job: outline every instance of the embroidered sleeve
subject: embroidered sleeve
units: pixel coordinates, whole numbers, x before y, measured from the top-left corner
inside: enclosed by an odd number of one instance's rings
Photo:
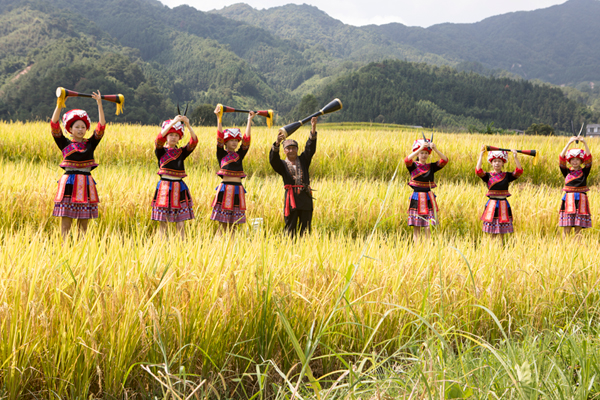
[[[513,171],[512,176],[516,179],[522,175],[524,171],[524,170],[520,168],[516,168],[514,172]]]
[[[407,157],[407,158],[404,159],[404,162],[409,172],[412,172],[416,167],[416,166],[413,160]]]
[[[161,133],[160,132],[155,140],[155,148],[163,148],[166,142],[166,137],[163,137]]]
[[[198,139],[197,138],[195,139],[192,137],[191,137],[186,147],[187,152],[190,153],[194,151],[198,143]]]
[[[592,164],[592,156],[591,154],[589,155],[585,155],[584,157],[583,164],[584,164],[583,168],[591,168]]]
[[[250,147],[251,137],[250,137],[245,134],[244,135],[242,141],[241,149],[243,150],[247,150]]]
[[[51,121],[51,133],[56,143],[60,150],[62,150],[67,146],[70,144],[69,140],[65,137],[61,128],[59,122],[53,123]]]
[[[219,148],[223,148],[224,144],[224,133],[220,131],[217,130],[217,147]]]
[[[101,125],[99,121],[96,128],[94,131],[94,137],[98,140],[102,139],[103,135],[104,136],[106,125]]]
[[[476,168],[475,172],[477,176],[481,177],[479,178],[484,178],[485,174],[486,175],[484,171],[482,169],[478,169]]]
[[[561,169],[564,168],[568,168],[567,165],[567,160],[566,158],[559,155],[559,166]]]
[[[448,164],[448,160],[441,159],[437,161],[437,163],[438,169],[441,169]]]
[[[59,122],[57,121],[56,123],[52,122],[50,123],[51,127],[51,132],[53,137],[59,137],[63,136],[63,133]]]

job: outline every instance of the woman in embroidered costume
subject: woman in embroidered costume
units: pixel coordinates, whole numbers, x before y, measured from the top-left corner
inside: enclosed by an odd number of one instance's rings
[[[564,238],[573,228],[576,235],[579,234],[582,228],[590,228],[592,224],[590,209],[588,199],[586,192],[588,192],[587,179],[591,170],[592,164],[592,157],[588,146],[584,138],[575,136],[570,139],[565,147],[560,154],[559,159],[559,164],[561,172],[565,178],[565,185],[563,189],[565,193],[562,198],[560,213],[559,226],[564,227],[563,236]],[[581,141],[584,145],[585,149],[574,148],[567,151],[568,147],[576,140]],[[566,165],[568,161],[570,168]]]
[[[61,232],[64,238],[69,233],[73,219],[77,219],[79,226],[84,233],[87,229],[88,219],[98,218],[98,207],[99,199],[96,189],[95,182],[90,172],[98,166],[94,159],[94,152],[104,134],[106,123],[101,100],[101,95],[99,91],[93,93],[92,97],[98,104],[99,122],[92,136],[88,140],[84,138],[86,131],[91,127],[91,121],[88,115],[84,110],[76,109],[71,110],[64,114],[63,121],[65,129],[71,136],[71,140],[65,137],[59,123],[61,107],[57,106],[54,111],[51,121],[51,129],[52,135],[63,156],[63,160],[59,166],[66,171],[58,183],[58,190],[56,195],[53,216],[61,217]]]
[[[167,231],[167,222],[174,222],[181,236],[185,237],[184,221],[194,218],[192,197],[189,190],[182,178],[187,177],[184,166],[184,161],[194,150],[198,143],[198,139],[189,123],[189,119],[182,115],[178,115],[172,120],[168,120],[163,122],[161,131],[155,141],[155,153],[158,160],[159,169],[158,174],[161,178],[156,188],[152,205],[152,220],[160,221],[160,232],[165,235]],[[177,147],[178,142],[184,137],[184,125],[189,130],[191,137],[187,145],[182,148]]]
[[[414,142],[411,153],[406,157],[404,161],[407,168],[410,173],[411,178],[408,184],[414,191],[411,197],[408,215],[408,225],[414,227],[413,236],[414,240],[418,240],[423,233],[429,239],[430,233],[429,226],[436,224],[435,216],[438,212],[435,196],[430,190],[436,187],[434,180],[434,174],[445,166],[448,162],[448,157],[441,153],[433,142],[419,139]],[[426,163],[433,150],[436,152],[440,158],[436,163]],[[417,161],[413,160],[417,157]]]
[[[508,190],[510,182],[515,180],[522,175],[523,171],[522,167],[518,159],[516,150],[511,150],[514,156],[516,167],[515,171],[511,173],[502,172],[503,166],[508,160],[508,155],[506,151],[490,151],[488,154],[488,162],[492,164],[493,172],[484,172],[482,169],[482,160],[487,147],[482,146],[476,168],[476,174],[488,185],[488,191],[486,195],[489,199],[486,204],[484,212],[480,219],[483,221],[483,231],[501,238],[501,234],[513,233],[513,221],[511,208],[507,198],[511,195]]]
[[[243,138],[239,129],[232,128],[223,130],[220,119],[218,117],[217,143],[217,149],[216,153],[220,168],[217,173],[222,179],[222,183],[218,186],[215,198],[212,204],[213,210],[210,218],[220,223],[219,229],[220,233],[237,225],[246,222],[245,209],[246,211],[245,191],[241,179],[247,176],[243,170],[243,161],[248,151],[251,140],[251,125],[255,112],[249,111],[247,126]],[[222,106],[218,105],[214,112],[218,116]],[[241,147],[237,148],[241,141]]]

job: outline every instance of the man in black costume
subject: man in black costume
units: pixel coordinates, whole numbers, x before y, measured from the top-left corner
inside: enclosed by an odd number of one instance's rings
[[[311,122],[311,131],[304,150],[302,154],[298,155],[298,144],[295,140],[289,139],[285,140],[286,134],[284,130],[280,129],[277,138],[271,149],[269,157],[271,166],[283,179],[285,191],[284,213],[285,229],[293,238],[296,234],[299,222],[301,235],[310,231],[313,211],[313,200],[310,185],[309,169],[312,158],[316,150],[316,143],[317,135],[316,128],[318,117],[312,117]],[[286,159],[282,160],[279,154],[279,149],[282,141]]]

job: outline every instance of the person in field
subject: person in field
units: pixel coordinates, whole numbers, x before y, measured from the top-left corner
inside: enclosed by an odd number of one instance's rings
[[[98,91],[93,93],[92,98],[97,101],[99,121],[91,137],[87,138],[84,137],[91,125],[91,121],[86,111],[79,109],[74,109],[65,113],[62,119],[65,130],[70,134],[71,139],[65,137],[59,123],[61,108],[57,105],[51,119],[51,132],[56,144],[61,151],[63,159],[59,166],[65,171],[58,183],[58,189],[54,201],[53,216],[61,217],[61,233],[63,237],[67,236],[70,230],[74,219],[78,221],[79,228],[85,233],[88,226],[89,219],[98,218],[98,207],[99,199],[95,182],[90,172],[98,166],[94,159],[94,152],[105,132],[106,123],[102,105],[101,93]]]
[[[189,189],[183,180],[187,175],[185,171],[184,161],[195,149],[198,143],[198,139],[193,130],[187,117],[182,115],[177,115],[174,119],[163,122],[161,131],[155,140],[155,154],[158,161],[160,180],[157,185],[152,204],[152,220],[160,221],[159,230],[165,236],[168,226],[168,222],[175,223],[176,228],[183,239],[185,236],[184,222],[194,218],[193,203]],[[190,133],[190,139],[185,147],[178,147],[178,143],[183,138],[185,127]]]
[[[577,236],[583,228],[591,228],[592,222],[587,193],[589,189],[587,185],[587,179],[590,173],[592,165],[592,156],[588,146],[584,138],[573,136],[568,142],[562,151],[559,156],[559,165],[561,172],[565,178],[564,194],[562,199],[559,217],[559,226],[564,227],[563,236],[564,237],[573,230]],[[575,148],[568,150],[569,146],[577,140],[583,143],[585,150],[580,148]]]
[[[480,219],[483,221],[483,231],[499,238],[504,234],[513,233],[513,220],[511,208],[507,198],[511,195],[508,189],[511,182],[519,178],[522,174],[523,170],[517,155],[517,151],[513,149],[510,151],[513,153],[516,166],[515,172],[502,172],[503,168],[508,159],[508,153],[505,151],[490,151],[488,154],[488,161],[492,166],[493,172],[484,172],[482,169],[482,162],[486,147],[482,146],[476,168],[476,174],[488,185],[488,191],[486,195],[489,198],[485,206],[485,209]]]
[[[310,184],[309,166],[316,150],[317,138],[317,133],[316,129],[318,117],[312,117],[311,122],[311,131],[303,152],[298,156],[298,144],[295,140],[289,139],[285,140],[286,134],[284,130],[280,128],[277,138],[270,151],[269,160],[272,167],[283,179],[285,192],[284,205],[284,213],[285,231],[293,238],[299,230],[300,235],[310,233],[313,213],[313,199]],[[285,161],[280,158],[279,149],[282,141],[285,155]]]
[[[246,221],[245,209],[246,210],[245,191],[241,180],[247,176],[243,169],[243,161],[249,149],[251,141],[251,127],[255,112],[249,111],[246,129],[243,137],[239,129],[233,128],[223,130],[221,122],[218,117],[217,141],[217,149],[216,154],[220,168],[217,173],[223,181],[218,186],[216,195],[212,204],[213,210],[210,219],[219,222],[219,235]],[[222,106],[218,105],[214,112],[218,116]]]
[[[434,180],[434,174],[445,166],[448,162],[448,157],[441,153],[433,142],[423,139],[419,139],[414,142],[412,148],[412,152],[403,160],[410,174],[410,180],[408,184],[414,191],[410,199],[410,203],[408,213],[408,225],[413,227],[413,237],[415,241],[424,236],[428,239],[430,238],[430,225],[436,225],[438,217],[437,214],[439,212],[435,197],[431,190],[437,186]],[[426,163],[433,150],[440,158],[436,163]]]

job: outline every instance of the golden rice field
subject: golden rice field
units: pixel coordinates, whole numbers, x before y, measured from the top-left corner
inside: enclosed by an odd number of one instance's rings
[[[280,178],[271,172],[267,156],[277,130],[257,127],[245,163],[248,219],[263,218],[261,229],[241,228],[233,239],[215,239],[216,226],[208,218],[216,184],[215,128],[195,128],[201,143],[186,163],[187,183],[194,199],[196,219],[186,224],[187,239],[156,236],[157,224],[150,220],[150,202],[158,179],[153,143],[158,127],[110,124],[95,157],[101,165],[93,172],[101,199],[100,218],[92,223],[87,235],[60,239],[58,219],[51,217],[61,157],[45,123],[0,123],[0,399],[132,399],[242,399],[459,399],[588,399],[600,396],[599,304],[600,250],[597,224],[579,240],[563,239],[557,226],[562,180],[557,160],[566,138],[450,134],[434,133],[438,148],[450,158],[449,166],[436,175],[441,224],[430,242],[414,243],[405,219],[408,202],[407,170],[400,162],[409,151],[416,132],[373,129],[341,130],[322,125],[312,169],[316,200],[312,234],[293,242],[281,234],[283,190]],[[511,188],[516,233],[501,244],[482,235],[480,218],[487,188],[473,173],[480,144],[539,150],[539,160],[521,156],[525,173]],[[599,215],[598,174],[593,169],[589,196],[594,217]],[[308,136],[308,127],[293,135],[302,143]],[[595,155],[599,145],[590,139],[591,152]]]

